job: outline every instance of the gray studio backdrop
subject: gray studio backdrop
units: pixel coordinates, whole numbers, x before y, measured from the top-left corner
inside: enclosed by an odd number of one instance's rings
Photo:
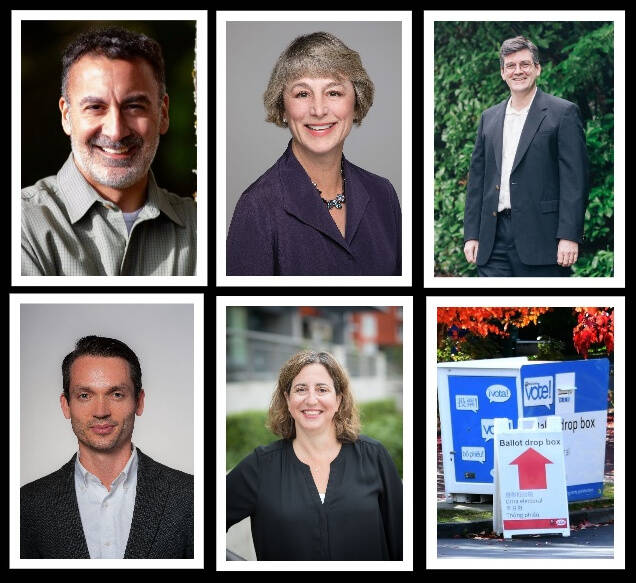
[[[194,310],[191,304],[22,304],[20,308],[20,428],[21,450],[20,479],[22,485],[53,472],[69,461],[79,447],[69,421],[63,417],[59,401],[62,390],[61,363],[80,337],[93,334],[115,338],[124,342],[137,354],[141,365],[145,404],[143,414],[135,419],[133,443],[156,461],[185,472],[194,473],[193,444],[193,388]]]
[[[290,131],[266,122],[263,95],[277,59],[290,42],[299,35],[322,31],[334,34],[348,46],[359,53],[363,64],[375,86],[374,103],[360,127],[354,125],[344,145],[344,154],[350,161],[366,170],[389,179],[401,200],[401,148],[402,84],[401,22],[227,22],[227,91],[226,98],[227,140],[227,178],[226,233],[229,227],[235,206],[241,194],[269,168],[273,165],[284,152],[291,137]]]

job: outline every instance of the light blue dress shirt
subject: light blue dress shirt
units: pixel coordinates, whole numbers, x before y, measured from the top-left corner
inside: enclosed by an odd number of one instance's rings
[[[137,450],[132,444],[132,453],[125,467],[112,484],[109,492],[97,477],[85,469],[80,462],[78,451],[75,463],[75,487],[81,520],[89,552],[91,559],[120,559],[124,557],[133,515],[136,493],[138,461]]]

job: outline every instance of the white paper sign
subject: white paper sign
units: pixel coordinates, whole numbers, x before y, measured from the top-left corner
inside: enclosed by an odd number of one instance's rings
[[[517,534],[559,533],[569,537],[569,521],[563,444],[564,440],[560,417],[547,417],[547,427],[539,428],[536,418],[519,419],[519,430],[508,430],[499,419],[495,419],[495,478],[496,490],[494,503],[496,509],[493,515],[493,529],[497,532],[503,532],[505,539]]]

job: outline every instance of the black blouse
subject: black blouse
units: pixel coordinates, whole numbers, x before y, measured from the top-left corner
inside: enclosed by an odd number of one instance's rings
[[[387,449],[378,441],[361,435],[355,443],[343,443],[338,456],[331,462],[329,479],[323,505],[309,468],[296,457],[291,440],[282,440],[258,448],[239,463],[227,476],[227,529],[247,516],[251,517],[252,536],[258,560],[402,560],[402,482]]]

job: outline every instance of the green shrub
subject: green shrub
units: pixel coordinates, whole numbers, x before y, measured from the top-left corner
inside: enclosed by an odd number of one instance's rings
[[[448,337],[443,340],[441,346],[437,351],[437,362],[446,362],[472,360],[478,360],[496,358],[503,356],[502,351],[501,339],[492,336],[482,337],[471,334],[467,334],[463,340],[459,341]]]
[[[265,426],[267,415],[267,411],[249,411],[236,414],[231,414],[226,416],[226,438],[227,442],[226,457],[226,469],[230,469],[253,451],[258,445],[266,445],[278,440],[279,437],[271,433]]]

